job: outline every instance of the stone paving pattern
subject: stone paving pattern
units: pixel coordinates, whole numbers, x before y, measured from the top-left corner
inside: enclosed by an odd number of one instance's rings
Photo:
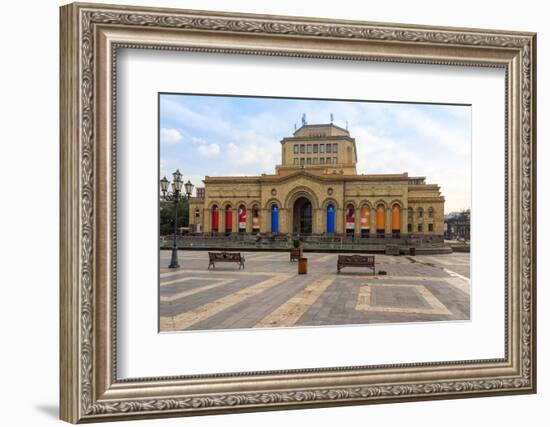
[[[245,257],[245,270],[238,270],[237,263],[218,263],[215,269],[208,270],[208,254],[204,251],[179,251],[180,269],[168,269],[170,251],[160,251],[160,332],[187,330],[202,330],[359,324],[432,321],[465,320],[470,319],[470,258],[468,253],[411,257],[376,255],[376,276],[367,268],[344,268],[340,274],[336,273],[337,254],[305,253],[308,260],[308,275],[297,275],[297,262],[291,263],[287,252],[242,252]],[[379,270],[385,270],[387,275],[378,275]]]

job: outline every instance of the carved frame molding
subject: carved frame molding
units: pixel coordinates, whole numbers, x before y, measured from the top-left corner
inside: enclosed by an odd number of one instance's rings
[[[85,4],[71,4],[61,8],[61,250],[61,332],[61,419],[72,422],[159,417],[335,405],[403,401],[536,392],[535,242],[536,213],[535,156],[535,34],[467,29],[443,28],[303,18]],[[303,57],[491,67],[504,67],[507,73],[506,184],[506,338],[504,359],[241,373],[183,377],[118,380],[116,376],[116,218],[116,187],[113,176],[116,170],[116,51],[120,47]]]

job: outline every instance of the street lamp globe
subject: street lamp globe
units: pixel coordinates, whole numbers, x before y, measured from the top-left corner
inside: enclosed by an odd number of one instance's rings
[[[182,176],[178,169],[173,174],[174,181],[173,182],[173,188],[174,192],[178,192],[178,194],[181,190],[183,182],[182,181]]]
[[[161,191],[164,193],[166,193],[168,189],[169,182],[165,176],[160,180]]]
[[[192,193],[194,185],[192,184],[190,180],[188,180],[185,184],[185,191],[187,195],[187,197],[190,197]]]
[[[179,170],[178,168],[173,174],[173,177],[174,181],[179,181],[181,182],[182,175]]]

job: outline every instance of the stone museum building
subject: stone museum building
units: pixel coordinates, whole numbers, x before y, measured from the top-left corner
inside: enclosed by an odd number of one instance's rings
[[[358,174],[356,169],[357,159],[356,141],[347,130],[333,124],[303,124],[294,134],[281,140],[281,164],[276,166],[274,174],[263,174],[259,176],[205,176],[204,187],[198,189],[197,196],[190,199],[190,227],[197,232],[208,234],[254,234],[345,235],[360,238],[396,238],[413,237],[425,240],[442,240],[444,232],[444,200],[439,185],[426,183],[424,177],[410,177],[407,172],[387,174]],[[366,159],[375,164],[376,158]]]

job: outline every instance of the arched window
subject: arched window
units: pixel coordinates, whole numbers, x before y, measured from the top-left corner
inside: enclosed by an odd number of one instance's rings
[[[429,218],[433,218],[434,214],[434,210],[433,207],[430,207],[428,210],[428,216]]]
[[[211,227],[213,232],[218,232],[219,230],[219,210],[217,205],[213,205],[212,208],[212,227]]]
[[[232,231],[232,209],[230,205],[227,205],[225,209],[225,229],[226,233],[231,233]]]
[[[238,216],[239,222],[238,229],[239,233],[244,233],[246,230],[246,223],[247,219],[246,217],[247,213],[245,205],[241,204],[238,209]]]
[[[258,233],[260,228],[260,224],[259,211],[258,205],[254,205],[252,208],[252,232],[254,233]]]
[[[376,229],[377,237],[381,237],[381,238],[385,237],[385,207],[383,204],[379,204],[376,209]]]
[[[330,204],[327,207],[327,233],[334,233],[335,231],[335,210],[334,205]]]
[[[361,208],[360,212],[361,232],[361,237],[366,238],[368,238],[370,234],[370,207],[367,205],[363,205]]]
[[[278,233],[279,231],[279,210],[278,205],[274,203],[271,207],[271,232],[274,233]]]
[[[395,203],[392,207],[392,222],[391,220],[392,236],[394,238],[399,238],[400,236],[400,227],[401,225],[400,208],[399,204]]]
[[[353,235],[355,231],[355,207],[351,203],[346,206],[345,217],[345,221],[346,235]]]
[[[418,218],[423,218],[423,208],[419,207],[417,211],[417,214]]]

